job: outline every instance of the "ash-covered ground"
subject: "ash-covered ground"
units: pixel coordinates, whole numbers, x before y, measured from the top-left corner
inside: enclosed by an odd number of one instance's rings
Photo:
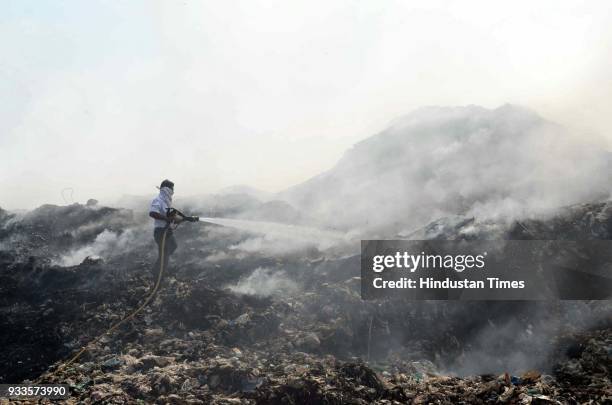
[[[612,325],[610,301],[516,302],[420,302],[396,300],[364,301],[360,298],[359,242],[349,238],[335,240],[334,232],[308,233],[296,239],[282,226],[273,233],[268,224],[246,230],[204,223],[184,224],[175,232],[179,248],[171,260],[172,276],[166,277],[154,301],[144,312],[93,347],[75,363],[56,375],[49,374],[63,361],[139,305],[153,285],[152,265],[156,254],[151,225],[142,212],[76,204],[65,206],[46,205],[28,212],[14,213],[0,210],[0,368],[1,384],[34,381],[70,384],[72,403],[254,403],[258,404],[479,403],[609,403],[612,397]],[[612,201],[565,207],[543,220],[500,223],[457,217],[440,219],[412,234],[411,238],[612,239]],[[287,206],[267,203],[260,205],[277,213]],[[240,216],[237,207],[218,214]]]

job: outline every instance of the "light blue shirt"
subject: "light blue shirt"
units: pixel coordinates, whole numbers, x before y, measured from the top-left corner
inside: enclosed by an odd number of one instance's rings
[[[153,199],[151,203],[149,212],[157,212],[165,216],[168,210],[172,205],[172,190],[164,186],[160,191],[159,195]],[[154,228],[163,228],[167,225],[167,221],[155,219],[154,222]]]

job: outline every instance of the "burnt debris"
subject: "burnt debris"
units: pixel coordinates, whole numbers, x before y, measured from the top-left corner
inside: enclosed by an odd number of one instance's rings
[[[286,253],[242,252],[234,248],[252,236],[210,225],[180,229],[176,234],[180,247],[171,265],[177,267],[176,277],[168,278],[150,306],[139,316],[93,346],[77,362],[56,375],[50,374],[61,362],[135,308],[153,285],[149,269],[155,258],[149,228],[127,210],[76,204],[68,206],[46,206],[22,215],[0,211],[0,376],[2,384],[37,380],[70,384],[72,399],[86,403],[156,403],[189,404],[228,403],[281,404],[506,403],[510,404],[601,403],[611,400],[612,336],[610,302],[492,302],[419,302],[395,300],[362,301],[359,294],[359,258],[353,255],[333,255],[310,248]],[[574,206],[548,220],[510,224],[503,236],[510,238],[609,238],[612,221],[611,203]],[[269,269],[265,274],[280,272],[297,286],[295,290],[258,290],[254,285],[252,294],[241,294],[231,288],[259,268]],[[472,220],[455,222],[453,226],[433,226],[422,232],[443,232],[445,237],[462,237],[477,228],[479,238],[502,229]],[[78,259],[78,263],[67,265],[66,256]]]

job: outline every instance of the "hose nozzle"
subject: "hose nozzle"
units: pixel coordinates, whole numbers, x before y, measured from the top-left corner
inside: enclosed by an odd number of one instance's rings
[[[188,216],[184,214],[178,210],[174,208],[168,208],[167,211],[167,217],[169,218],[173,217],[178,216],[184,220],[190,222],[198,222],[200,217],[196,216]]]

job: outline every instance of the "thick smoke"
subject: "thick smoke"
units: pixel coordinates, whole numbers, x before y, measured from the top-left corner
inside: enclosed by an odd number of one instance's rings
[[[520,312],[511,304],[504,308],[500,322],[463,302],[422,307],[414,318],[418,331],[410,340],[403,339],[405,330],[415,330],[414,324],[394,324],[382,314],[375,317],[366,312],[378,304],[362,303],[353,288],[359,272],[358,253],[360,238],[395,236],[415,238],[415,230],[422,228],[419,238],[443,237],[453,229],[460,229],[464,236],[494,235],[511,219],[529,216],[541,217],[563,205],[609,197],[609,155],[571,136],[568,132],[525,110],[507,106],[492,111],[476,107],[451,109],[431,108],[418,111],[394,123],[388,130],[353,147],[333,170],[279,195],[299,209],[272,200],[262,204],[255,197],[236,195],[208,199],[195,214],[233,216],[229,218],[202,218],[211,224],[185,224],[176,233],[180,248],[170,261],[180,278],[191,279],[195,275],[214,287],[223,286],[237,294],[281,298],[317,290],[319,300],[306,307],[300,317],[334,317],[353,312],[346,324],[358,342],[376,317],[374,332],[386,353],[393,342],[408,348],[413,340],[429,339],[429,334],[458,319],[467,324],[462,355],[440,360],[437,364],[458,375],[537,367],[545,362],[560,324],[577,325],[580,316],[592,310],[584,307],[574,315],[564,306],[565,318],[547,321],[551,314],[549,307],[533,315],[531,325],[516,316]],[[156,252],[151,236],[149,218],[144,226],[118,210],[105,215],[100,210],[74,206],[46,208],[8,220],[4,227],[22,226],[26,240],[36,235],[29,231],[46,219],[51,234],[63,237],[68,241],[55,264],[62,266],[76,266],[89,256],[106,260],[143,251],[133,268],[141,268],[146,259],[153,263]],[[146,217],[148,198],[134,206]],[[396,309],[402,316],[417,306],[406,304]],[[452,306],[453,316],[430,316]],[[186,201],[175,204],[186,212],[192,212]],[[468,216],[490,221],[470,222]],[[352,354],[365,350],[357,347]],[[279,219],[285,224],[269,222]],[[592,322],[600,318],[597,312]]]
[[[609,181],[611,155],[587,139],[581,138],[525,109],[507,105],[494,110],[474,106],[455,108],[424,108],[396,121],[390,128],[355,145],[332,170],[281,193],[281,197],[302,209],[319,222],[347,229],[390,230],[400,231],[424,225],[438,218],[451,215],[475,216],[480,219],[505,220],[544,214],[561,206],[609,197],[611,188]]]
[[[551,363],[559,354],[555,352],[555,342],[558,337],[569,331],[588,330],[609,316],[611,305],[608,301],[566,301],[554,303],[530,303],[531,322],[520,321],[515,317],[502,321],[490,317],[476,330],[463,351],[462,355],[442,365],[446,367],[444,372],[462,375],[470,375],[486,373],[494,373],[504,370],[517,374],[532,369],[537,369],[550,372]],[[512,313],[512,306],[518,304],[506,303],[509,307],[508,313]]]

